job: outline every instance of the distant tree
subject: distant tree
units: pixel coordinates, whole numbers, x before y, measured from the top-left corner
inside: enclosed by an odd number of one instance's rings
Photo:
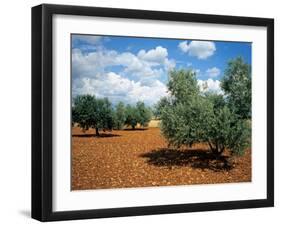
[[[72,122],[78,123],[78,124],[83,130],[84,131],[89,129],[92,125],[92,118],[94,118],[92,109],[93,107],[93,100],[92,102],[93,97],[89,95],[84,95],[82,96],[76,96],[73,101],[72,112]]]
[[[122,129],[126,121],[126,110],[125,106],[123,102],[119,102],[116,106],[114,114],[114,128],[118,129],[118,130]]]
[[[97,101],[97,106],[98,106],[96,110],[97,114],[97,122],[95,128],[96,126],[96,131],[97,133],[99,128],[100,129],[106,130],[104,129],[112,130],[114,125],[114,113],[111,102],[107,99],[109,98],[104,98],[100,99],[96,99]]]
[[[132,129],[136,129],[135,128],[138,122],[139,117],[138,112],[136,108],[137,107],[132,106],[128,104],[126,107],[126,117],[125,124],[126,124],[132,127]]]
[[[147,126],[148,123],[151,119],[152,115],[150,108],[146,107],[144,103],[142,102],[137,102],[136,106],[128,105],[126,107],[126,117],[125,124],[126,124],[132,127],[134,130],[138,123],[142,126]]]
[[[72,126],[74,126],[74,124],[78,122],[79,119],[78,118],[77,110],[73,105],[72,108]]]
[[[241,57],[237,57],[229,62],[221,82],[221,86],[228,99],[228,104],[229,108],[237,114],[240,118],[247,119],[251,118],[251,69],[249,64],[245,63]]]
[[[142,102],[137,102],[136,107],[136,109],[138,113],[138,122],[142,127],[143,125],[143,127],[148,125],[149,121],[150,121],[152,116],[152,112],[151,112],[150,108],[146,107],[144,103]]]
[[[107,98],[99,99],[95,98],[95,96],[89,95],[79,95],[74,98],[72,110],[72,121],[78,123],[79,127],[81,127],[84,131],[89,129],[90,128],[94,128],[96,131],[96,135],[99,135],[99,129],[112,129],[113,125],[113,111],[111,105],[111,104]]]

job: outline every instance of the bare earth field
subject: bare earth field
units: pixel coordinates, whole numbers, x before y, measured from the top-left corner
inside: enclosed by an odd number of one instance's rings
[[[169,149],[163,137],[161,136],[159,128],[155,128],[106,132],[102,132],[100,137],[96,137],[94,130],[89,130],[85,134],[77,127],[72,128],[72,190],[113,188],[136,187],[161,186],[174,185],[201,184],[220,183],[243,182],[251,182],[251,149],[247,150],[244,156],[240,157],[229,158],[228,152],[218,160],[208,151],[208,146],[199,143],[190,149]]]

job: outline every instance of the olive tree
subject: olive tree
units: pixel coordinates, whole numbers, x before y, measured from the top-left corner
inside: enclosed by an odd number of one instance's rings
[[[119,102],[116,106],[115,108],[114,115],[114,128],[118,129],[118,130],[122,129],[125,123],[126,119],[126,110],[125,106],[123,102]]]
[[[84,131],[90,128],[94,128],[96,131],[96,135],[99,135],[99,129],[112,129],[113,125],[113,112],[111,104],[107,98],[98,99],[94,96],[90,95],[79,95],[74,98],[72,109],[72,121],[78,124]]]
[[[169,80],[167,86],[170,93],[169,97],[162,98],[156,107],[161,121],[161,129],[164,136],[168,141],[169,145],[173,145],[178,147],[182,145],[187,145],[191,146],[192,144],[200,141],[200,137],[198,136],[201,132],[201,128],[198,127],[198,119],[202,116],[199,114],[204,112],[199,110],[199,108],[204,107],[201,102],[202,97],[198,95],[199,93],[199,88],[197,84],[196,76],[194,72],[190,70],[186,71],[184,70],[174,71],[176,70],[170,72],[169,76]]]
[[[237,114],[240,118],[247,119],[251,118],[251,70],[249,64],[245,63],[241,57],[238,57],[229,61],[223,77],[221,82],[221,86],[228,99],[228,104],[229,108]]]
[[[150,108],[146,107],[144,103],[139,101],[139,103],[138,101],[136,105],[136,109],[138,116],[138,122],[142,127],[143,125],[143,127],[148,125],[149,121],[151,120],[152,114]]]
[[[225,149],[229,149],[232,153],[242,154],[249,141],[249,126],[247,125],[247,121],[239,117],[228,105],[228,99],[221,95],[214,93],[204,93],[200,92],[195,75],[191,70],[179,70],[170,73],[169,81],[167,86],[169,90],[170,96],[162,99],[158,104],[157,112],[159,113],[161,121],[161,132],[168,141],[170,145],[178,147],[185,145],[191,146],[195,143],[199,142],[203,142],[208,144],[213,154],[218,156],[222,154]]]
[[[222,95],[214,94],[206,97],[209,103],[211,108],[206,115],[205,123],[206,122],[204,130],[205,131],[202,141],[207,142],[212,152],[216,155],[221,155],[224,151],[224,150],[228,149],[234,154],[240,155],[244,153],[245,148],[249,145],[250,129],[249,125],[246,120],[242,119],[236,114],[230,110],[227,104]]]
[[[137,102],[135,106],[129,105],[126,106],[126,117],[125,124],[126,124],[132,127],[134,130],[138,123],[142,126],[147,126],[148,123],[151,119],[152,115],[151,111],[148,107],[147,108],[143,102]]]
[[[139,119],[138,113],[135,107],[128,104],[126,107],[126,117],[125,124],[131,126],[133,130],[136,126],[138,122],[138,117]]]

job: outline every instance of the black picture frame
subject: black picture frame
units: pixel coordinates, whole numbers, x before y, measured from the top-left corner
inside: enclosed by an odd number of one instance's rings
[[[197,14],[124,9],[58,5],[43,4],[32,8],[32,218],[42,221],[49,221],[114,217],[173,213],[203,211],[236,209],[265,207],[270,207],[274,206],[274,19],[260,18]],[[52,210],[52,129],[52,100],[53,96],[52,91],[52,19],[54,14],[92,16],[118,18],[138,19],[191,22],[230,25],[236,25],[259,26],[267,28],[267,173],[267,199],[232,201],[201,203],[173,204],[167,205],[119,208],[84,210],[79,210],[56,212]]]

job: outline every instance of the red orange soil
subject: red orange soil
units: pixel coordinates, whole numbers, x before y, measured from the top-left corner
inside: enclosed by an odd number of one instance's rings
[[[240,157],[235,157],[230,160],[227,154],[220,160],[215,159],[209,154],[207,145],[202,144],[198,144],[190,149],[185,149],[178,150],[168,149],[165,139],[161,136],[159,128],[150,128],[146,130],[127,130],[107,132],[102,132],[101,137],[94,136],[94,130],[88,130],[85,135],[79,128],[75,127],[72,130],[72,190],[89,189],[136,187],[176,185],[199,184],[242,182],[247,182],[251,181],[251,149],[247,150],[244,156]],[[230,162],[232,163],[229,168]]]

